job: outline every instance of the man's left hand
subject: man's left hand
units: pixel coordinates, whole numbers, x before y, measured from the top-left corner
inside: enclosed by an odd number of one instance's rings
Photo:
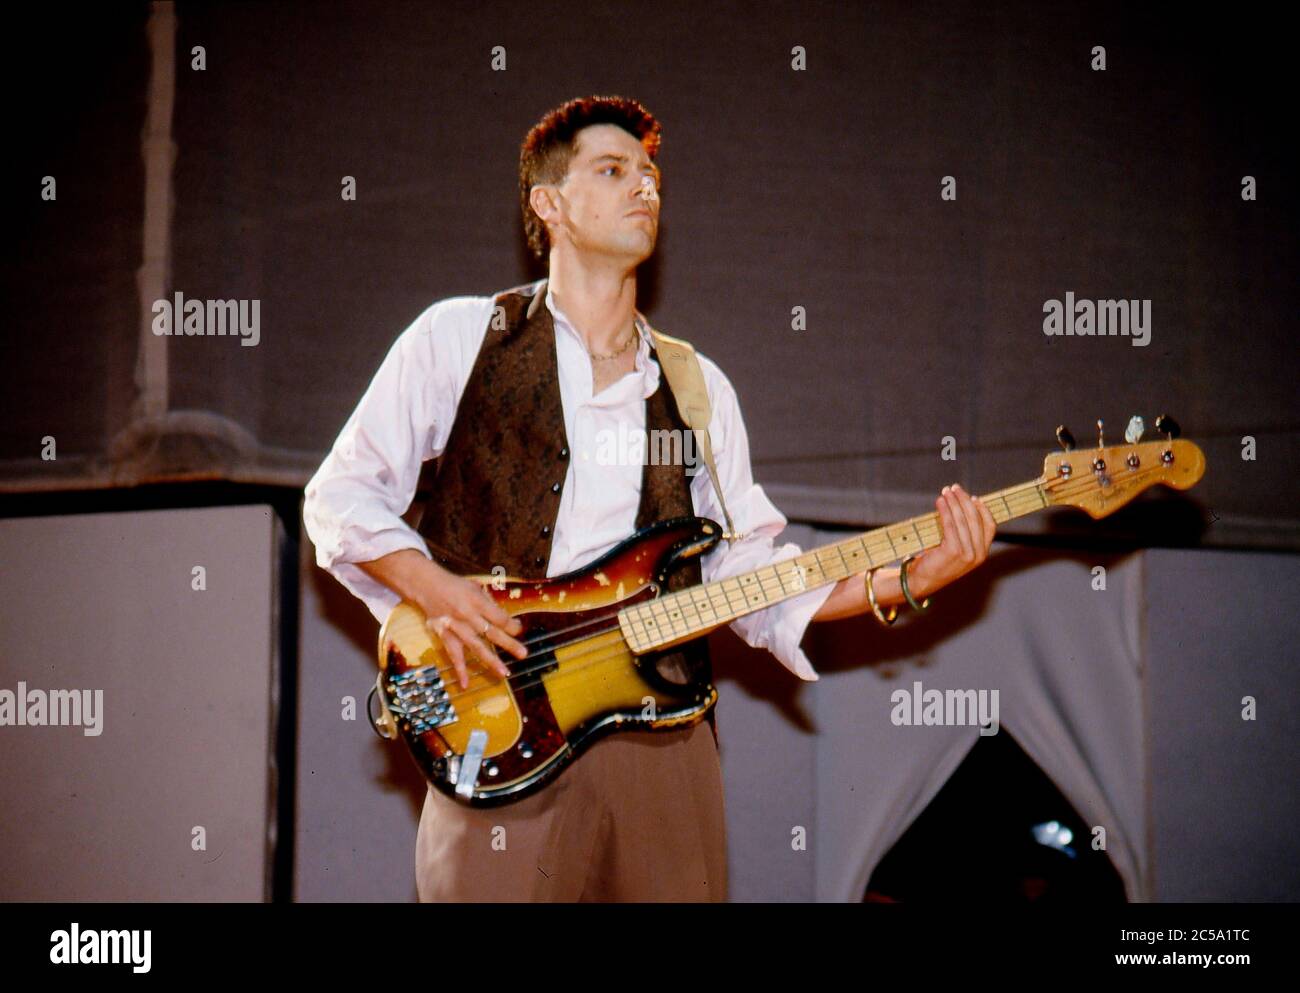
[[[987,558],[997,525],[986,505],[978,498],[967,494],[957,483],[944,488],[936,501],[942,533],[942,543],[920,554],[908,567],[909,587],[918,599],[947,585],[983,563]]]

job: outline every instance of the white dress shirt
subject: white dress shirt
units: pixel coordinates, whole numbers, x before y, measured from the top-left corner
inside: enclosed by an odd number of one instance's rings
[[[316,561],[363,601],[380,623],[401,598],[355,565],[408,547],[430,556],[421,536],[401,519],[414,494],[423,462],[443,453],[457,409],[492,316],[493,296],[460,296],[435,302],[398,337],[320,468],[305,488],[304,523],[316,550]],[[544,302],[554,317],[559,385],[570,452],[546,575],[557,576],[589,563],[634,532],[642,474],[640,459],[609,458],[611,440],[645,433],[645,401],[659,385],[660,369],[650,358],[650,334],[641,327],[634,369],[593,397],[593,365],[581,336],[554,303],[548,285]],[[734,388],[716,364],[700,353],[699,358],[712,407],[710,434],[721,485],[741,541],[722,541],[700,561],[704,582],[724,578],[802,554],[795,543],[773,544],[788,523],[753,480],[747,437]],[[752,647],[766,649],[801,679],[817,680],[817,674],[799,645],[807,625],[835,586],[828,584],[731,622],[732,629]],[[696,514],[724,521],[708,470],[702,464],[689,483]]]

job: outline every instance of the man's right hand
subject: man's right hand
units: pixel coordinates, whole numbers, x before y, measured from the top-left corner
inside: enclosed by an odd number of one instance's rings
[[[426,626],[437,635],[454,666],[462,689],[469,686],[469,676],[466,661],[468,654],[477,657],[488,671],[507,678],[511,672],[492,646],[504,648],[521,660],[528,654],[526,648],[512,636],[522,632],[522,623],[504,610],[479,582],[459,576],[433,563],[436,573],[426,585],[425,594],[418,604],[426,617]]]
[[[363,571],[421,609],[430,630],[437,635],[452,661],[462,688],[468,688],[467,651],[480,660],[486,670],[504,677],[509,675],[509,670],[492,645],[501,646],[522,660],[528,654],[524,646],[511,636],[522,632],[522,624],[502,609],[480,583],[452,573],[416,549],[401,549],[369,562],[356,563]]]

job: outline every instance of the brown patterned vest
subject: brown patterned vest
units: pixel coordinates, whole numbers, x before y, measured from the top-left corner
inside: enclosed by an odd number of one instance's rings
[[[527,579],[545,578],[569,453],[558,378],[554,321],[545,301],[546,283],[530,297],[528,285],[501,293],[461,399],[449,438],[427,487],[428,473],[423,474],[421,488],[429,494],[417,527],[435,560],[455,573],[491,575],[493,566],[503,566],[507,574]],[[685,465],[651,464],[646,444],[639,507],[634,523],[637,530],[659,520],[695,514]],[[666,377],[661,374],[658,388],[646,401],[645,429],[686,431]],[[699,558],[689,558],[671,573],[666,587],[671,591],[702,582]],[[682,645],[683,662],[711,676],[705,639]]]

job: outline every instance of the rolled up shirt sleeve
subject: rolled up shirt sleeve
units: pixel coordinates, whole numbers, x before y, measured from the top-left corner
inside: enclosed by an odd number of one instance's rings
[[[797,557],[803,550],[793,542],[776,543],[788,521],[768,499],[761,486],[753,481],[747,435],[734,388],[715,363],[701,355],[700,360],[712,406],[710,435],[721,486],[735,526],[743,538],[736,542],[722,541],[700,562],[705,583]],[[770,651],[784,666],[803,680],[816,681],[819,677],[800,645],[809,622],[833,591],[833,582],[732,621],[731,628],[750,646]],[[721,523],[726,522],[702,457],[691,486],[696,511]]]
[[[400,600],[397,594],[356,566],[406,548],[430,556],[422,537],[402,519],[414,495],[423,462],[442,453],[466,378],[465,360],[472,364],[490,314],[491,298],[448,298],[430,307],[397,337],[358,404],[304,492],[304,526],[316,550],[316,562],[365,604],[380,623]]]

